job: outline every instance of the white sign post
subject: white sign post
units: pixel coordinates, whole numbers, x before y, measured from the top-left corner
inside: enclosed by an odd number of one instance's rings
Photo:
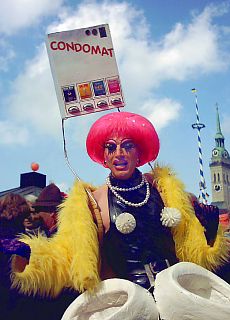
[[[120,80],[111,37],[108,24],[103,25],[79,29],[48,34],[46,44],[54,83],[62,119],[66,119],[70,117],[78,116],[101,111],[108,109],[124,107],[124,98],[122,92]]]

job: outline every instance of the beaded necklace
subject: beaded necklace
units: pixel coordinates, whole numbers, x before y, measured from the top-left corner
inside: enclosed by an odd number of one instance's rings
[[[117,199],[118,199],[125,204],[132,207],[140,207],[144,205],[148,202],[150,195],[150,189],[149,184],[143,174],[142,177],[141,183],[133,187],[129,188],[120,188],[112,185],[111,182],[110,177],[107,177],[106,182],[106,183],[108,187]],[[136,190],[142,187],[145,183],[146,187],[146,195],[144,200],[138,203],[134,203],[123,198],[117,191],[123,192],[127,192]]]

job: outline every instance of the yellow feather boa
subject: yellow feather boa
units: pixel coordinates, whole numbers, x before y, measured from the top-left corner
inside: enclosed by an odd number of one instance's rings
[[[228,255],[229,255],[227,242],[226,238],[224,238],[221,226],[219,227],[216,239],[214,244],[212,247],[207,244],[204,233],[204,229],[196,217],[190,200],[184,189],[184,185],[178,180],[173,172],[169,168],[156,166],[152,172],[151,175],[166,207],[176,208],[180,211],[182,216],[181,223],[177,226],[171,229],[175,244],[176,254],[179,260],[182,261],[193,262],[210,270],[214,270],[223,263],[228,260]]]
[[[20,240],[28,244],[31,249],[31,255],[29,264],[22,273],[16,272],[12,274],[12,286],[17,288],[22,292],[28,294],[38,294],[42,296],[49,296],[54,297],[58,295],[63,288],[72,288],[78,291],[83,291],[84,289],[91,290],[99,283],[99,246],[98,241],[97,228],[92,218],[92,214],[88,205],[89,200],[85,190],[86,185],[80,182],[76,182],[68,198],[61,206],[59,213],[58,224],[58,231],[52,238],[23,236]]]
[[[62,205],[59,212],[59,225],[57,233],[51,238],[23,236],[20,240],[28,244],[31,249],[31,256],[29,264],[22,273],[16,272],[12,274],[13,287],[17,287],[21,292],[29,294],[38,294],[42,296],[57,296],[63,288],[72,288],[78,291],[93,290],[100,280],[99,274],[100,254],[98,238],[98,229],[92,218],[92,213],[89,208],[89,200],[85,189],[86,185],[81,182],[76,182],[68,198]],[[175,243],[176,253],[180,261],[188,261],[196,263],[211,270],[215,268],[227,259],[227,246],[220,228],[213,248],[208,246],[204,234],[204,230],[195,216],[194,212],[183,185],[168,168],[156,166],[150,174],[163,199],[165,206],[179,209],[182,215],[182,220],[178,227],[172,228],[172,232]],[[92,190],[96,188],[86,186]]]

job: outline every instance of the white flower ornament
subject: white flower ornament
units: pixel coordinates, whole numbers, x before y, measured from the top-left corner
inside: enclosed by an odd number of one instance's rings
[[[136,221],[133,215],[129,213],[125,212],[121,214],[116,218],[115,224],[117,229],[117,230],[124,234],[128,234],[132,232],[135,229],[136,225]]]
[[[176,208],[164,207],[161,213],[161,217],[160,219],[162,223],[163,226],[170,227],[174,227],[178,225],[180,223],[181,219],[181,215],[180,211]]]

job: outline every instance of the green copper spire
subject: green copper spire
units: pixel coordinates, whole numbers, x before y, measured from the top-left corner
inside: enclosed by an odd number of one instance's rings
[[[216,114],[217,120],[216,118],[217,122],[217,133],[218,133],[222,134],[221,130],[220,121],[218,109],[218,105],[216,102]]]
[[[216,103],[216,117],[217,131],[215,137],[215,142],[216,146],[215,147],[212,151],[212,161],[215,162],[217,161],[222,162],[226,162],[227,161],[230,165],[230,157],[228,152],[225,148],[224,141],[225,139],[222,133],[220,123],[219,113],[218,109],[218,105]]]
[[[216,104],[216,117],[217,131],[215,136],[216,146],[217,147],[225,148],[224,147],[224,139],[225,139],[222,133],[220,123],[219,113],[218,108],[218,104]]]

